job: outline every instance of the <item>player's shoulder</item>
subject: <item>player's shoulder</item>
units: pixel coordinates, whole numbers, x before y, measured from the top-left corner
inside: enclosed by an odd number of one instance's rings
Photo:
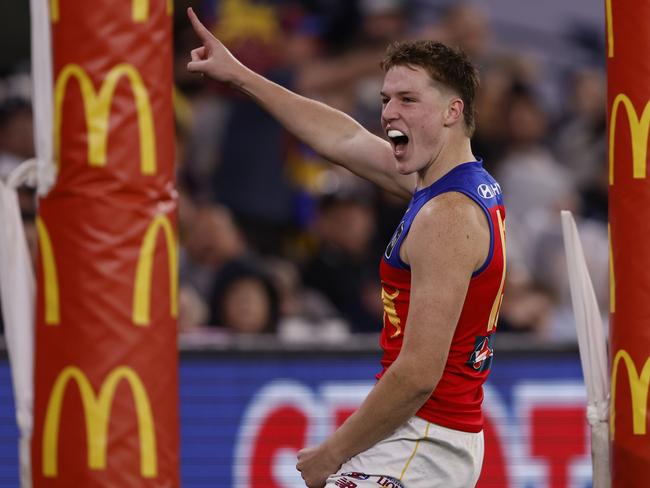
[[[432,198],[425,204],[414,218],[406,243],[402,259],[410,265],[412,270],[421,269],[431,269],[431,265],[438,269],[448,269],[447,264],[457,266],[457,272],[470,273],[484,261],[486,243],[489,238],[484,227],[485,217],[479,214],[480,208],[467,196],[458,192],[446,192]]]
[[[419,221],[420,225],[427,225],[444,226],[444,228],[451,228],[473,224],[476,222],[477,215],[482,217],[483,212],[479,205],[471,198],[465,194],[457,191],[448,191],[435,196],[424,204],[415,220]]]
[[[483,210],[473,200],[463,193],[451,191],[436,196],[426,203],[413,221],[405,255],[412,267],[420,255],[424,262],[435,254],[437,260],[448,260],[459,265],[466,262],[466,269],[472,271],[484,262],[489,244],[489,231]],[[434,248],[436,253],[430,253]]]

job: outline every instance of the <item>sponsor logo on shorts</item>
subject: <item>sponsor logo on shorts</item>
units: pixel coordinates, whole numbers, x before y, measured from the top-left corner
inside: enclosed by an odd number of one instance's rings
[[[396,479],[389,477],[384,476],[380,476],[377,481],[377,485],[388,488],[404,488],[403,484],[399,481]]]
[[[477,336],[476,339],[474,349],[467,363],[470,367],[479,372],[489,370],[491,366],[493,358],[493,339],[494,335],[488,336]]]
[[[341,477],[343,478],[340,478],[334,483],[336,487],[341,488],[354,488],[358,487],[357,483],[354,482],[345,477]]]
[[[349,472],[347,473],[343,473],[341,476],[347,477],[359,480],[366,480],[370,478],[370,475],[364,474],[366,473],[354,472]]]

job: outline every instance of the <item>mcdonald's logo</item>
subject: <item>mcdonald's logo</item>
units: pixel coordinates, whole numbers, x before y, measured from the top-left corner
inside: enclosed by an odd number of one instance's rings
[[[176,318],[178,314],[178,251],[174,231],[168,218],[163,215],[157,215],[151,222],[147,228],[140,248],[134,283],[133,306],[132,319],[135,325],[145,326],[150,324],[150,311],[153,262],[158,234],[162,230],[168,254],[168,268],[170,284],[170,315]],[[52,243],[46,226],[42,219],[38,216],[36,223],[43,269],[45,324],[50,325],[58,325],[60,321],[60,306],[59,289],[57,268]]]
[[[614,269],[614,265],[613,248],[611,234],[611,226],[609,222],[608,225],[609,263],[609,281],[610,303],[610,313],[616,313],[616,281]]]
[[[618,109],[622,103],[629,122],[632,151],[633,169],[633,178],[638,179],[644,179],[646,176],[646,166],[648,135],[650,127],[650,101],[646,102],[640,118],[632,102],[628,96],[620,92],[615,98],[613,103],[610,117],[609,140],[609,184],[613,186],[614,180],[614,155],[616,128],[616,124]]]
[[[73,380],[79,388],[85,420],[87,443],[87,460],[90,469],[99,470],[106,469],[107,434],[113,400],[117,386],[122,379],[129,384],[133,396],[139,428],[140,450],[140,472],[143,477],[150,478],[157,476],[157,461],[155,432],[150,402],[145,388],[136,372],[128,366],[118,366],[107,376],[96,395],[87,377],[77,366],[67,366],[58,376],[54,384],[47,406],[44,427],[42,451],[42,464],[43,476],[55,478],[58,474],[58,453],[57,444],[63,399],[68,383]]]
[[[36,224],[38,239],[38,247],[40,251],[43,270],[44,301],[45,315],[45,324],[50,325],[58,325],[60,322],[60,307],[59,292],[57,268],[51,241],[46,225],[40,217],[37,217]]]
[[[133,22],[143,22],[147,20],[149,13],[149,0],[132,0],[131,14]],[[59,0],[50,0],[50,13],[52,23],[56,23],[60,20]],[[173,0],[167,0],[166,7],[166,11],[169,16],[173,13]]]
[[[88,165],[102,168],[106,164],[107,144],[110,108],[116,85],[122,76],[126,77],[131,85],[138,117],[140,149],[141,172],[146,175],[153,175],[156,170],[156,162],[154,128],[151,106],[148,93],[141,76],[135,67],[126,63],[122,63],[115,66],[109,71],[98,92],[94,88],[93,84],[85,70],[76,63],[67,64],[60,72],[55,83],[55,100],[54,129],[55,159],[59,165],[60,158],[62,107],[68,83],[71,77],[77,78],[81,91],[88,134]]]
[[[608,57],[610,58],[614,57],[614,44],[613,21],[611,0],[606,0],[606,17],[607,35],[608,53]]]
[[[647,400],[650,381],[650,357],[647,358],[641,370],[640,376],[635,364],[628,352],[621,349],[616,354],[613,361],[611,377],[611,405],[610,428],[611,438],[614,439],[615,429],[615,402],[617,386],[617,374],[620,361],[623,360],[625,365],[630,388],[633,425],[633,433],[636,435],[646,435],[646,429]]]
[[[158,233],[162,231],[165,239],[168,255],[170,290],[170,313],[172,317],[177,317],[178,303],[178,260],[176,240],[172,226],[168,218],[163,215],[157,215],[150,223],[144,236],[141,246],[136,270],[133,300],[133,310],[132,319],[134,324],[144,326],[149,325],[150,318],[151,289],[153,261]]]

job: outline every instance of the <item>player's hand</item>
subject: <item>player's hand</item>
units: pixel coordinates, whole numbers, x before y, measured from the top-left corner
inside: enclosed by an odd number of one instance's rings
[[[235,82],[239,73],[246,69],[225,47],[219,40],[215,38],[209,30],[203,25],[194,12],[192,8],[188,8],[187,13],[193,28],[203,45],[192,50],[191,53],[191,60],[187,65],[188,71],[204,74],[216,80],[229,83]]]
[[[298,452],[298,461],[296,468],[300,473],[308,488],[323,488],[328,477],[337,472],[342,463],[336,459],[334,455],[326,447],[324,443],[318,446],[303,449]]]

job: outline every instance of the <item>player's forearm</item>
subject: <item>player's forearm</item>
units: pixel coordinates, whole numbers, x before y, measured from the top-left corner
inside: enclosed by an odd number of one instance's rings
[[[395,362],[375,386],[358,410],[333,434],[325,442],[325,447],[333,452],[343,462],[353,456],[369,448],[389,436],[416,413],[431,395],[439,376],[430,380],[423,380],[422,371],[412,365]]]
[[[273,82],[246,68],[232,85],[247,94],[266,110],[282,125],[297,138],[331,161],[348,166],[345,155],[341,150],[346,140],[353,138],[358,132],[366,130],[353,119],[344,113],[317,101],[299,95]]]

